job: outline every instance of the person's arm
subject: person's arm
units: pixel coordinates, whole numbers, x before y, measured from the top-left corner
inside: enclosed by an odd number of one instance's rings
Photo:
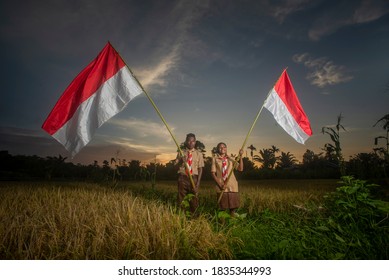
[[[175,165],[179,165],[184,163],[186,160],[186,156],[184,153],[182,157],[180,153],[181,152],[178,152],[176,158],[174,162]]]
[[[223,190],[224,188],[224,184],[223,180],[219,180],[219,177],[218,179],[215,172],[211,172],[213,178],[220,190]]]
[[[221,190],[223,190],[224,187],[223,180],[221,180],[217,177],[216,173],[217,171],[216,162],[216,158],[214,157],[212,158],[211,173],[212,177],[219,188]]]

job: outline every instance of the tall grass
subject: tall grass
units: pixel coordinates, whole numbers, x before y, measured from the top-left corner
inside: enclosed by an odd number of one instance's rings
[[[202,216],[196,219],[188,220],[184,216],[175,214],[173,208],[157,201],[151,202],[141,198],[135,197],[128,191],[108,189],[92,184],[49,185],[44,183],[19,185],[9,184],[0,188],[0,257],[4,259],[206,259],[217,258],[230,259],[232,255],[226,235],[213,231],[207,220]]]
[[[240,182],[241,206],[238,212],[241,216],[233,219],[218,212],[216,204],[217,199],[211,182],[203,182],[200,191],[200,206],[196,218],[187,218],[175,208],[177,189],[176,182],[157,182],[153,188],[149,182],[130,183],[122,182],[113,186],[83,183],[0,183],[0,259],[7,259],[389,259],[389,231],[388,204],[370,197],[371,186],[361,181],[346,178],[340,186],[335,180],[269,180]]]
[[[243,182],[240,184],[242,208],[243,208],[250,214],[259,214],[266,210],[269,210],[275,213],[288,213],[297,209],[305,209],[311,204],[319,205],[322,203],[323,197],[326,193],[333,191],[336,187],[336,180],[261,180],[263,181],[247,182]]]

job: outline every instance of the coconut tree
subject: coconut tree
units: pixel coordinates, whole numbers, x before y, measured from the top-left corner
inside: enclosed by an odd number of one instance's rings
[[[265,169],[273,169],[276,163],[277,159],[273,150],[274,149],[263,149],[259,151],[259,156],[257,155],[253,157],[253,160],[257,161],[261,163],[262,163],[262,168]]]
[[[280,151],[279,148],[275,147],[277,146],[272,145],[271,147],[271,151],[272,150],[274,154],[279,152]]]
[[[256,151],[256,146],[255,148],[252,144],[248,147],[246,148],[249,149],[250,149],[250,154],[253,161],[253,151]]]
[[[297,160],[294,155],[289,152],[285,153],[286,152],[281,152],[281,155],[277,158],[278,160],[277,167],[281,169],[284,169],[292,167],[296,162],[297,164]]]

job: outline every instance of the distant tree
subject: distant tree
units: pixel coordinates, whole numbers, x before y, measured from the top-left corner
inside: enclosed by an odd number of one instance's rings
[[[244,172],[251,172],[256,170],[256,167],[253,161],[252,161],[247,157],[243,157]]]
[[[321,157],[322,153],[318,154],[316,154],[311,150],[307,149],[305,153],[303,155],[303,165],[311,165],[318,161],[319,161],[320,157]]]
[[[216,156],[214,155],[218,154],[218,152],[217,147],[213,147],[211,151],[212,156]]]
[[[262,164],[261,168],[264,169],[274,169],[277,159],[273,148],[269,149],[261,149],[258,156],[254,156],[254,160],[259,162]]]
[[[251,145],[246,148],[249,149],[250,149],[250,154],[252,161],[253,159],[253,155],[254,157],[253,151],[256,151],[256,147],[254,147],[251,143]]]
[[[382,173],[382,169],[381,168],[383,160],[376,154],[372,152],[373,153],[359,153],[349,159],[348,165],[349,173],[357,178],[362,179],[366,179],[377,178],[381,177]]]
[[[205,158],[205,152],[206,154],[205,145],[200,141],[196,140],[195,149],[196,149],[202,153],[204,158]]]
[[[281,152],[281,155],[278,157],[277,168],[284,169],[290,168],[297,163],[297,160],[294,155],[289,152],[285,153],[286,152]]]
[[[131,179],[135,179],[136,174],[138,174],[140,170],[141,164],[142,163],[138,160],[132,160],[128,163],[129,171],[129,176]]]
[[[103,163],[103,168],[108,168],[109,170],[109,162],[106,160],[104,160]]]
[[[64,170],[63,168],[65,164],[64,164],[67,157],[63,157],[60,153],[58,157],[54,156],[53,157],[51,156],[46,157],[46,164],[47,162],[46,169],[46,173],[47,179],[51,180],[51,178],[56,176],[60,177],[64,177]]]
[[[271,147],[271,151],[272,150],[274,154],[279,152],[280,151],[279,148],[275,147],[277,146],[272,145]]]

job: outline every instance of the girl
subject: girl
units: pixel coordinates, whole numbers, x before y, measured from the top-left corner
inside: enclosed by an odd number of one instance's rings
[[[211,172],[212,176],[216,183],[216,188],[218,196],[218,199],[220,198],[219,204],[220,209],[225,210],[229,209],[231,217],[236,215],[236,209],[240,207],[240,202],[238,190],[238,183],[233,172],[227,182],[228,175],[234,170],[232,170],[236,161],[227,155],[227,148],[226,144],[221,142],[217,146],[217,154],[213,157],[212,162]],[[237,168],[238,171],[243,171],[243,162],[242,158],[243,150],[239,150],[240,155],[239,164]]]

